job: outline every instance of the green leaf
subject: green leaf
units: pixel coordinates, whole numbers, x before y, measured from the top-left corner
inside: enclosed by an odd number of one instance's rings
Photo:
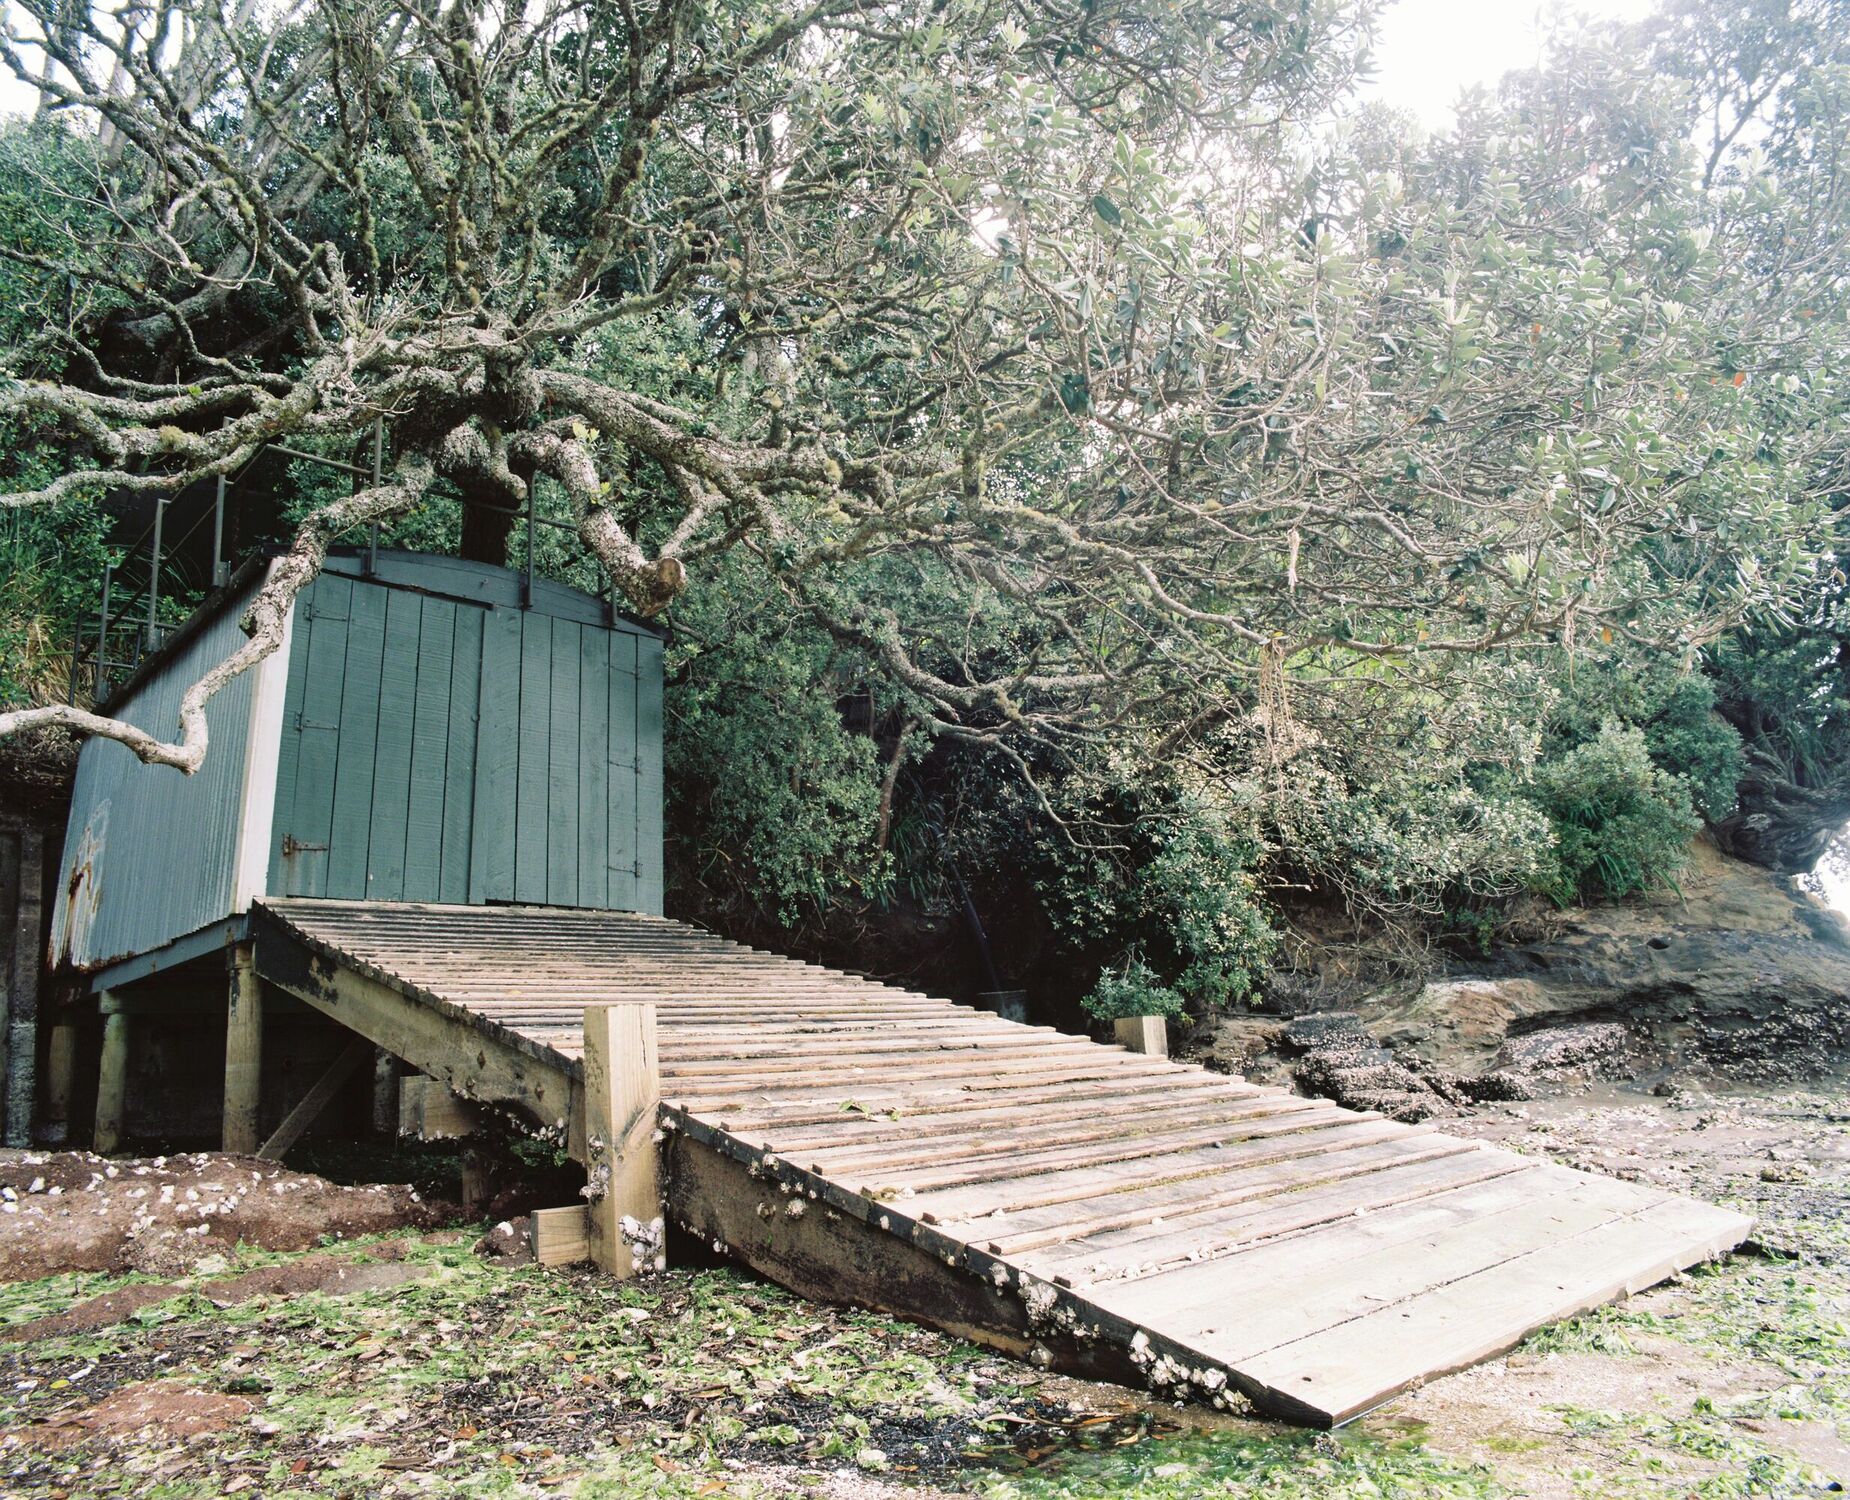
[[[1111,226],[1116,227],[1122,224],[1122,212],[1111,199],[1103,194],[1094,196],[1092,203],[1094,211],[1100,220]]]

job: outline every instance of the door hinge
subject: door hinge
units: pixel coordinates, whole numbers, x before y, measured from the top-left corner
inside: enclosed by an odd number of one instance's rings
[[[301,842],[295,839],[293,835],[286,833],[283,837],[281,846],[284,857],[289,858],[300,852],[326,852],[330,846],[325,843],[314,844]]]

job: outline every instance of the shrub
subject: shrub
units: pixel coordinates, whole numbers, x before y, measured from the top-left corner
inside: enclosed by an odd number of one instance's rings
[[[1716,693],[1712,680],[1660,659],[1583,662],[1548,726],[1554,749],[1574,747],[1594,739],[1605,725],[1617,721],[1638,727],[1653,763],[1661,770],[1685,780],[1693,807],[1709,821],[1720,821],[1733,811],[1742,770],[1741,735],[1716,712]]]
[[[1120,835],[1110,848],[1048,839],[1035,850],[1035,888],[1043,910],[1070,948],[1107,970],[1103,993],[1114,994],[1134,974],[1147,975],[1152,991],[1169,995],[1176,1010],[1120,1010],[1116,1014],[1176,1014],[1184,1004],[1204,1010],[1223,1009],[1250,998],[1265,970],[1276,939],[1266,910],[1258,896],[1253,872],[1258,856],[1257,844],[1237,827],[1225,806],[1205,794],[1175,787],[1093,787],[1083,814]]]
[[[1102,973],[1093,989],[1084,997],[1082,1004],[1087,1013],[1101,1021],[1140,1016],[1159,1016],[1169,1019],[1183,1014],[1184,998],[1173,989],[1160,983],[1153,972],[1140,960],[1134,958],[1119,972]]]
[[[1538,766],[1531,796],[1551,820],[1557,837],[1552,866],[1537,884],[1562,905],[1581,900],[1614,899],[1669,883],[1686,861],[1689,841],[1701,827],[1685,779],[1665,772],[1653,762],[1642,730],[1607,722],[1596,737]]]

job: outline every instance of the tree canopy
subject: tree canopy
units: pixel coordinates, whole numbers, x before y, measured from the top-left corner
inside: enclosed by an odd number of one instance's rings
[[[19,4],[0,54],[44,105],[10,136],[0,253],[13,297],[0,406],[21,440],[0,507],[58,512],[109,494],[169,493],[240,468],[266,442],[355,459],[382,433],[383,481],[350,494],[306,491],[286,559],[249,610],[249,645],[198,683],[170,740],[58,703],[0,714],[0,732],[59,721],[188,770],[207,752],[203,702],[275,646],[288,603],[342,534],[458,506],[462,535],[495,538],[542,487],[575,527],[561,570],[596,568],[634,612],[676,624],[689,720],[707,738],[683,767],[711,837],[731,817],[711,762],[741,740],[720,681],[791,703],[815,680],[836,688],[772,737],[834,790],[797,840],[812,871],[850,826],[869,882],[896,838],[893,777],[928,746],[967,745],[1009,767],[1032,819],[1093,859],[1123,857],[1125,819],[1188,807],[1195,848],[1241,849],[1388,906],[1629,883],[1575,798],[1640,799],[1652,849],[1734,815],[1711,710],[1661,686],[1755,651],[1832,656],[1844,460],[1847,71],[1839,0],[1676,0],[1639,29],[1563,31],[1543,66],[1475,97],[1440,136],[1357,99],[1378,8],[1369,0],[1263,0],[1221,7],[1148,0],[537,1],[512,9],[460,0]],[[1842,798],[1850,772],[1789,751],[1728,688],[1719,706],[1748,739],[1748,772]],[[836,698],[865,691],[878,735],[846,729]],[[1138,868],[1177,858],[1173,837],[1145,846]]]

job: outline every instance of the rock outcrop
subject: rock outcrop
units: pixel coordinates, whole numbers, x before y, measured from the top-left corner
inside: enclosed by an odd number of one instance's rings
[[[1418,987],[1349,998],[1342,1008],[1289,1018],[1241,1017],[1223,1024],[1212,1042],[1217,1062],[1233,1071],[1293,1078],[1304,1090],[1409,1119],[1492,1090],[1511,1098],[1545,1078],[1603,1076],[1651,1081],[1708,1070],[1739,1082],[1787,1082],[1823,1076],[1850,1062],[1850,922],[1769,871],[1736,861],[1700,842],[1678,890],[1610,906],[1566,911],[1551,918],[1542,934],[1475,959],[1450,959]]]

